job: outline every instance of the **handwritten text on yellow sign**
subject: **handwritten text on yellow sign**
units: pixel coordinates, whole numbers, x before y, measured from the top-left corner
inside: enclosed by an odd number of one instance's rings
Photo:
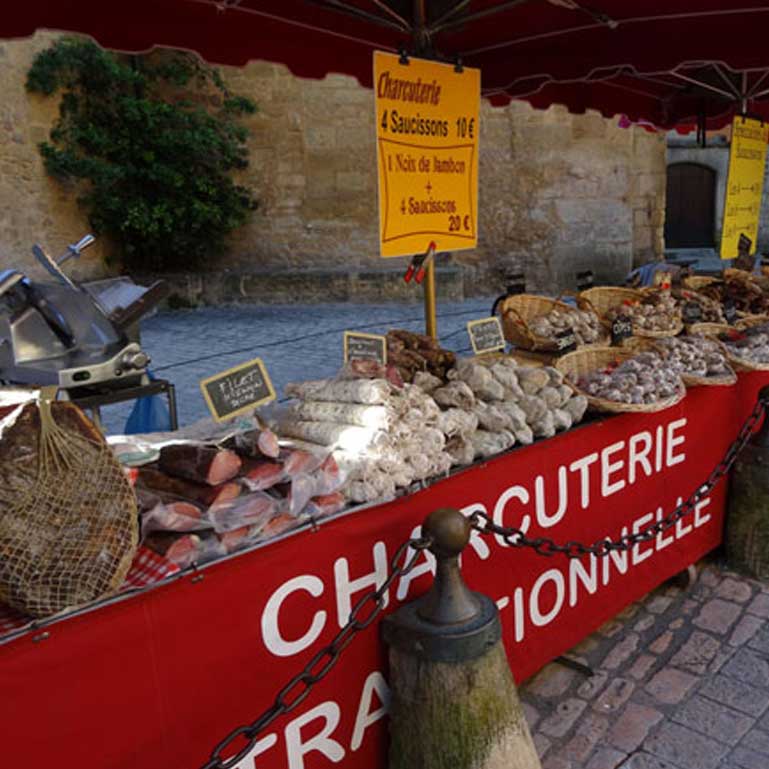
[[[732,259],[738,256],[740,236],[742,235],[751,240],[750,254],[755,254],[759,222],[767,148],[769,137],[769,126],[757,120],[736,117],[733,123],[729,166],[720,253],[722,259]]]
[[[433,240],[439,251],[468,249],[477,246],[477,178],[480,89],[480,70],[453,66],[412,58],[404,65],[396,55],[374,52],[374,82],[376,105],[379,196],[380,250],[383,257],[391,257],[425,252]]]

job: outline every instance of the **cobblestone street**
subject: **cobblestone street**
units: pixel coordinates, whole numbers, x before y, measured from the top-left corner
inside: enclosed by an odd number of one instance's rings
[[[544,769],[765,769],[769,768],[769,598],[769,586],[729,572],[717,559],[701,562],[696,581],[689,589],[667,584],[631,606],[565,655],[591,667],[593,677],[553,662],[520,688],[524,708]]]
[[[167,378],[176,384],[180,426],[209,415],[198,386],[201,379],[259,356],[265,363],[279,397],[286,383],[293,380],[311,379],[332,376],[342,364],[343,330],[358,330],[370,333],[384,333],[392,327],[424,331],[424,311],[421,303],[407,304],[400,303],[372,304],[339,303],[315,305],[249,305],[159,313],[142,321],[142,344],[152,358],[151,369],[160,377]],[[438,327],[441,338],[451,350],[469,349],[466,321],[488,316],[493,302],[493,297],[438,304]],[[104,408],[104,424],[109,433],[121,433],[131,406],[122,405]]]

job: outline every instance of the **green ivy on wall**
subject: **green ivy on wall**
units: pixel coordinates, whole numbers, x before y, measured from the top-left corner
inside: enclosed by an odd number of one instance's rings
[[[235,183],[231,174],[248,166],[247,131],[237,119],[256,110],[253,101],[230,94],[219,74],[190,53],[160,52],[145,56],[128,56],[109,52],[84,39],[62,38],[36,57],[27,75],[27,90],[49,96],[61,92],[59,115],[48,140],[39,146],[47,172],[57,179],[78,183],[79,197],[94,231],[108,236],[118,249],[117,257],[128,271],[159,271],[192,270],[210,264],[210,258],[224,251],[227,233],[244,224],[257,203],[249,189]]]

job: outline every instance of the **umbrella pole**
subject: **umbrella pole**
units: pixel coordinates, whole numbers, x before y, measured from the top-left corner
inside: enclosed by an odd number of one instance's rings
[[[424,283],[424,298],[425,318],[426,334],[437,340],[438,336],[437,329],[436,296],[435,258],[428,258]]]

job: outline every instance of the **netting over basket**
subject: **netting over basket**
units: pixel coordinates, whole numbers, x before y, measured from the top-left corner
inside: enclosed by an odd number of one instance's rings
[[[28,403],[15,413],[13,422],[5,425],[0,438],[0,600],[32,616],[44,617],[93,600],[118,588],[128,571],[138,543],[138,523],[135,497],[121,467],[97,430],[78,408],[69,403],[51,403],[44,397],[38,402]]]

